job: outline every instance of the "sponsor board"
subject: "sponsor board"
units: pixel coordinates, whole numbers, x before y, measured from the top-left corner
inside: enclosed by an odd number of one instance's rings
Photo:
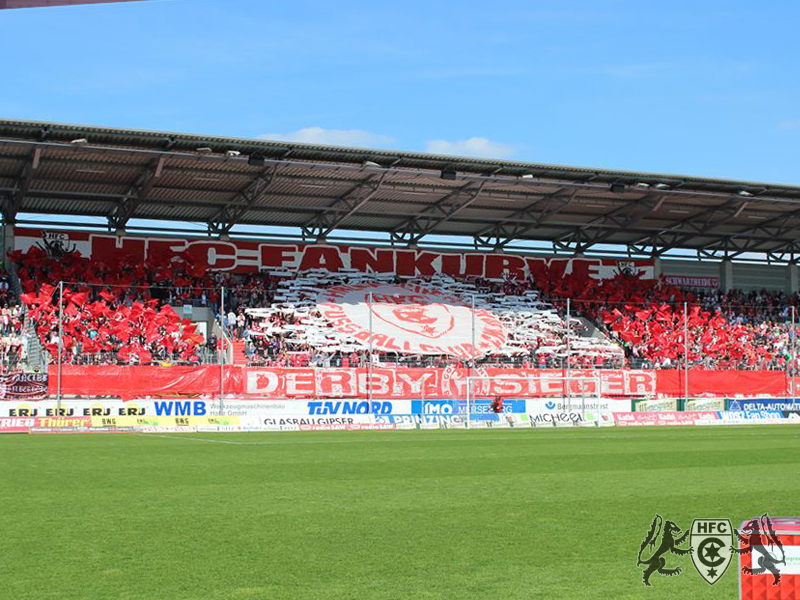
[[[794,424],[800,423],[800,411],[781,411],[783,418],[790,422]]]
[[[36,419],[32,417],[0,417],[0,433],[27,433],[31,428],[36,426]]]
[[[91,421],[91,426],[97,428],[132,429],[137,429],[143,427],[158,427],[162,428],[177,427],[209,427],[213,429],[220,427],[234,427],[239,425],[239,417],[206,416],[168,417],[163,416],[139,417],[134,416],[106,417],[92,416]]]
[[[632,407],[632,400],[613,398],[548,398],[546,399],[530,399],[526,401],[525,411],[529,414],[556,412],[576,412],[597,414],[619,412],[630,412]]]
[[[725,400],[721,398],[698,398],[696,399],[686,400],[685,406],[685,410],[690,411],[723,411],[725,408]]]
[[[790,422],[784,415],[783,411],[775,410],[747,410],[745,411],[721,411],[717,413],[721,422],[725,424],[752,424],[756,423],[763,424],[781,424]]]
[[[786,545],[784,546],[785,564],[781,569],[781,575],[800,575],[800,545]],[[800,544],[800,538],[795,543]]]
[[[614,420],[616,425],[621,427],[640,426],[680,426],[705,425],[719,423],[719,414],[712,411],[708,412],[702,411],[689,411],[685,412],[638,412],[614,413]]]
[[[677,287],[686,288],[718,289],[720,286],[720,278],[718,277],[690,276],[666,275],[663,280],[669,285]]]
[[[374,430],[392,430],[396,428],[394,424],[388,423],[359,423],[331,424],[318,423],[314,424],[303,424],[299,425],[299,431],[351,431]]]
[[[738,561],[740,598],[758,600],[793,600],[797,598],[800,587],[800,517],[772,517],[765,513],[739,525],[736,532],[737,543],[735,551],[739,556]]]
[[[464,398],[459,400],[411,400],[411,414],[464,414],[467,410],[467,402]],[[474,399],[469,402],[469,413],[474,416],[487,415],[494,415],[491,406],[492,401],[488,399]],[[527,409],[527,401],[520,399],[504,399],[503,412],[516,414],[525,413]]]
[[[762,398],[758,399],[732,399],[728,401],[727,410],[733,412],[760,410],[795,411],[800,411],[800,402],[791,398]]]
[[[293,428],[309,426],[324,426],[345,428],[349,426],[375,424],[376,420],[367,415],[359,416],[320,417],[303,415],[293,416],[281,415],[283,416],[272,416],[264,417],[252,415],[241,419],[241,423],[249,428],[265,427],[274,430],[286,430],[286,428]],[[389,423],[389,421],[383,421],[383,423]]]
[[[587,421],[596,421],[596,418],[587,418],[588,416],[595,417],[592,415],[585,415],[579,412],[574,411],[570,412],[546,412],[531,414],[527,414],[532,427],[546,427],[577,426]]]
[[[0,402],[0,417],[139,417],[206,416],[210,410],[211,402],[204,400],[147,400],[124,402],[120,400],[64,400],[60,402],[53,400],[43,400],[36,402],[12,401]]]
[[[676,399],[663,398],[665,399],[654,399],[637,402],[635,409],[638,412],[673,412],[678,411],[678,404]]]

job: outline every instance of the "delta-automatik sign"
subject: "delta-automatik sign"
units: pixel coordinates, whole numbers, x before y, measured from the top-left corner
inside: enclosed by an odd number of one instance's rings
[[[29,8],[35,8],[73,5],[96,4],[122,2],[141,1],[145,0],[0,0],[0,9]]]

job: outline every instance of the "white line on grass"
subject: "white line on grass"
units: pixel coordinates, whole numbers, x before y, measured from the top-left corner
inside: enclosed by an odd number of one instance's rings
[[[325,439],[306,439],[290,438],[281,440],[261,441],[241,441],[214,439],[203,437],[197,437],[180,433],[169,435],[150,433],[138,433],[137,435],[164,439],[246,446],[300,444],[369,443],[405,442],[414,441],[449,442],[455,440],[465,440],[464,436],[453,436],[449,432],[444,435],[414,440],[409,437],[392,437],[390,432],[383,432],[390,434],[386,436],[365,438],[360,436],[353,436]],[[630,435],[622,434],[591,434],[587,435],[573,435],[563,436],[562,440],[595,439],[632,439]],[[510,435],[496,436],[484,436],[475,439],[486,440],[530,439],[521,437],[522,433],[529,430],[520,429],[517,433]],[[738,428],[737,436],[766,436],[773,435],[773,431],[749,431],[745,432],[740,429]],[[281,434],[287,432],[250,432],[257,435],[265,433],[272,434]],[[668,430],[662,430],[658,433],[668,434]],[[458,430],[451,433],[462,433]]]

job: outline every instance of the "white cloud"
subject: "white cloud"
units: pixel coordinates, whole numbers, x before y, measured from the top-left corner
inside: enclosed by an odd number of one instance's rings
[[[307,127],[288,133],[275,133],[263,134],[258,137],[264,139],[322,145],[369,147],[376,147],[389,145],[394,142],[394,138],[384,135],[376,134],[368,131],[356,129],[327,129],[320,127]]]
[[[785,130],[795,130],[800,129],[800,119],[790,119],[782,121],[779,125],[780,129]]]
[[[426,151],[430,153],[459,156],[469,156],[487,158],[505,158],[514,154],[515,148],[510,145],[490,140],[484,137],[472,137],[467,139],[454,141],[440,140],[431,140],[426,143]]]

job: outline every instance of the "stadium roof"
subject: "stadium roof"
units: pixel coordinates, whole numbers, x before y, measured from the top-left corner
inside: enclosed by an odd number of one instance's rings
[[[468,236],[479,249],[500,249],[517,240],[548,241],[556,251],[584,252],[599,244],[623,245],[633,254],[659,254],[675,248],[696,249],[702,257],[733,257],[748,252],[764,253],[777,260],[800,258],[800,187],[762,183],[377,150],[20,121],[0,120],[0,196],[4,221],[15,222],[19,213],[106,217],[110,231],[124,229],[131,218],[207,223],[210,235],[236,234],[236,224],[299,227],[304,239],[323,240],[339,229],[390,233],[392,243],[412,245],[425,242],[427,236]]]
[[[134,0],[0,0],[0,9],[27,8],[34,8],[73,5],[110,3],[120,2],[135,1]]]

